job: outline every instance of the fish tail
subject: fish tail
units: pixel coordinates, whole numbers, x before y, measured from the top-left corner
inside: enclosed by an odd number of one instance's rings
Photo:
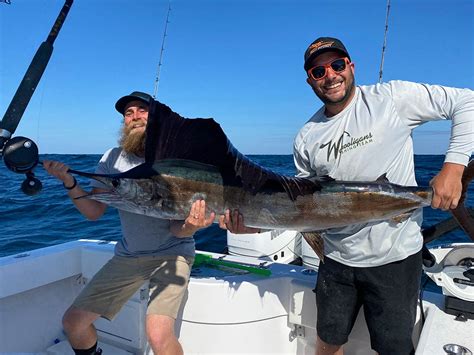
[[[458,204],[457,208],[450,211],[455,219],[468,236],[474,241],[474,218],[470,214],[468,210],[464,204],[466,197],[469,184],[474,178],[474,160],[471,160],[468,164],[464,171],[462,178],[462,190],[461,197]]]
[[[313,250],[316,254],[319,257],[320,261],[324,263],[324,241],[320,232],[302,232],[303,237]]]

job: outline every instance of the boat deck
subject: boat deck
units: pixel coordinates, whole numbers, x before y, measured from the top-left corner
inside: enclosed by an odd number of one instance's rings
[[[186,354],[314,354],[316,314],[314,287],[318,272],[301,266],[264,262],[254,259],[205,252],[216,260],[220,259],[270,271],[272,275],[266,276],[227,266],[202,266],[193,268],[186,301],[180,311],[179,320],[176,325],[176,331]],[[0,333],[0,354],[73,354],[62,331],[61,317],[74,298],[95,273],[113,254],[113,243],[87,240],[73,242],[6,257],[0,259],[0,309],[2,329]],[[474,349],[474,320],[455,321],[453,316],[443,312],[443,295],[425,291],[423,305],[426,322],[422,327],[420,313],[418,315],[413,338],[417,348],[416,354],[444,354],[443,346],[452,343],[461,345],[469,349]],[[112,322],[100,318],[95,324],[99,335],[99,342],[105,354],[153,354],[147,343],[144,327],[148,289],[145,283],[128,302],[119,314]],[[371,354],[369,338],[364,318],[361,312],[345,349],[345,354]]]

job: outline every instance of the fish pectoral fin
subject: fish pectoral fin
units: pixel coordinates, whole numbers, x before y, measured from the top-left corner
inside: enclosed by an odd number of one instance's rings
[[[382,174],[384,175],[379,176],[376,180],[376,182],[383,183],[388,183],[390,182],[387,177],[387,173]]]
[[[303,237],[313,250],[316,254],[319,257],[320,261],[324,263],[324,241],[320,232],[302,232]]]
[[[403,222],[409,218],[412,214],[413,212],[411,211],[409,212],[403,213],[392,218],[391,217],[391,221],[392,221],[398,224],[399,223]]]
[[[335,179],[328,175],[320,175],[322,176],[317,176],[313,178],[309,179],[312,180],[314,182],[318,183],[327,182],[331,182],[336,181]]]

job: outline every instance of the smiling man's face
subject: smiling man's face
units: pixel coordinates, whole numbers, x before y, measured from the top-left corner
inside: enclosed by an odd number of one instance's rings
[[[322,79],[316,80],[311,77],[307,77],[307,82],[312,88],[315,93],[327,107],[329,113],[334,114],[346,107],[353,95],[354,89],[354,63],[348,62],[344,70],[339,72],[334,71],[331,67],[326,68],[326,74]],[[317,66],[325,66],[337,59],[344,58],[344,55],[336,51],[328,51],[317,56],[313,61],[311,67],[313,68]]]

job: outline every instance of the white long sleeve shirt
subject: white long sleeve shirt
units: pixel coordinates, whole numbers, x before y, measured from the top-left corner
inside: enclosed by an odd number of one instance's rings
[[[294,141],[294,158],[298,177],[310,177],[328,175],[337,180],[358,181],[373,181],[385,173],[390,182],[407,186],[416,186],[412,134],[412,130],[428,121],[447,119],[452,119],[451,139],[444,161],[466,165],[473,151],[474,141],[474,91],[467,89],[461,89],[399,81],[391,82],[369,86],[358,86],[351,102],[343,111],[332,117],[325,117],[323,106],[302,128]],[[400,223],[388,221],[328,230],[324,235],[326,256],[347,265],[362,267],[377,266],[403,259],[421,250],[423,239],[420,231],[422,220],[422,209],[413,213],[411,217]]]

